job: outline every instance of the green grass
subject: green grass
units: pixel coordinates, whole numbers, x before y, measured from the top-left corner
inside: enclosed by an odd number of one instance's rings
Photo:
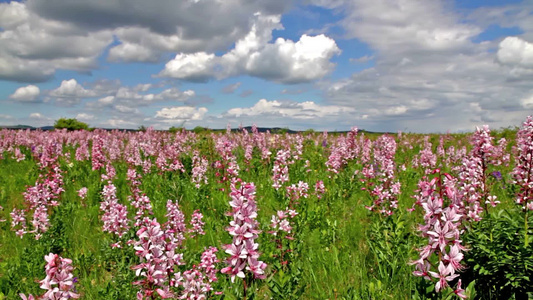
[[[421,148],[424,136],[405,134],[399,143],[396,159],[398,166],[405,164],[407,169],[403,172],[398,167],[398,177],[402,185],[399,208],[392,217],[387,218],[368,211],[364,206],[372,201],[355,172],[363,167],[354,159],[337,175],[327,172],[326,164],[328,151],[310,141],[305,143],[303,159],[290,166],[290,184],[301,180],[309,183],[311,192],[316,180],[323,180],[328,191],[321,200],[313,195],[300,201],[295,229],[296,240],[287,244],[292,250],[288,267],[276,265],[276,250],[271,237],[267,233],[271,215],[290,204],[283,190],[277,191],[271,187],[272,162],[277,150],[272,148],[271,162],[262,161],[257,150],[249,165],[245,164],[242,148],[236,151],[242,180],[255,183],[257,187],[258,218],[263,230],[259,238],[261,259],[268,263],[267,279],[253,281],[247,296],[259,299],[276,299],[278,294],[287,299],[418,299],[446,297],[431,292],[431,283],[411,275],[414,267],[407,264],[416,257],[415,249],[425,242],[417,233],[416,226],[423,220],[420,210],[410,213],[405,210],[413,205],[412,196],[424,171],[410,167],[411,161]],[[100,172],[91,171],[91,161],[75,162],[73,149],[66,147],[73,164],[70,168],[65,158],[60,159],[65,191],[61,196],[60,205],[51,210],[51,229],[38,241],[28,235],[21,239],[11,230],[9,213],[14,208],[24,208],[23,192],[37,180],[39,169],[35,161],[30,159],[18,162],[10,158],[0,159],[0,205],[5,208],[0,214],[7,221],[0,224],[0,299],[18,299],[18,293],[41,294],[38,282],[44,278],[44,255],[53,252],[72,259],[78,281],[77,289],[85,299],[133,299],[138,288],[132,285],[136,274],[129,268],[139,262],[129,245],[122,249],[112,249],[108,246],[115,241],[114,237],[102,232],[101,212],[99,208],[103,184],[100,180]],[[150,198],[155,216],[161,223],[165,221],[165,206],[168,199],[178,200],[188,221],[193,210],[199,209],[204,215],[206,235],[185,242],[182,252],[187,265],[180,267],[183,271],[199,262],[200,255],[205,246],[219,247],[218,258],[223,259],[228,257],[220,247],[231,242],[231,237],[225,230],[230,220],[226,213],[229,209],[229,183],[220,183],[213,169],[208,170],[209,185],[197,189],[191,181],[190,152],[181,156],[188,173],[154,171],[142,178],[141,190]],[[506,188],[499,182],[491,181],[491,188],[505,208],[513,208],[513,189],[509,173],[512,165],[495,168],[505,174]],[[125,176],[127,166],[124,161],[113,162],[118,175],[114,182],[121,203],[126,204],[130,193]],[[217,298],[236,299],[242,298],[242,283],[231,284],[227,276],[219,274],[220,281],[213,288],[224,293]],[[208,156],[210,163],[218,159],[212,139],[206,135],[191,147]],[[446,147],[453,145],[457,148],[468,144],[468,135],[448,136]],[[76,194],[81,187],[89,188],[88,198],[82,201]],[[431,135],[434,150],[439,141],[439,135]],[[311,172],[305,172],[305,160],[310,160]],[[126,236],[135,237],[133,228]],[[373,139],[378,137],[374,134],[367,134]],[[130,216],[135,211],[129,206]],[[30,151],[23,149],[29,158]]]

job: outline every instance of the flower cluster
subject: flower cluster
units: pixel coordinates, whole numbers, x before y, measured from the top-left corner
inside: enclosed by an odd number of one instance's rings
[[[287,208],[286,210],[282,210],[278,211],[276,215],[272,215],[270,227],[274,230],[268,232],[273,235],[276,236],[281,232],[291,233],[292,229],[293,229],[291,225],[289,220],[295,217],[298,213],[294,210]],[[288,235],[287,238],[292,239]]]
[[[72,260],[67,258],[62,257],[57,254],[51,253],[44,257],[47,264],[45,267],[46,277],[40,281],[40,288],[46,290],[44,294],[37,298],[42,299],[56,300],[59,299],[63,300],[70,299],[76,299],[80,297],[80,294],[76,293],[76,290],[74,284],[77,280],[73,276],[72,272],[74,268],[72,266]],[[25,300],[30,300],[37,299],[32,295],[27,296],[23,294],[20,294],[21,298]]]
[[[205,224],[202,220],[203,218],[203,214],[198,211],[200,210],[195,210],[192,215],[191,222],[190,220],[190,225],[192,226],[189,230],[190,233],[192,238],[196,236],[196,234],[203,235],[205,235],[203,228]]]
[[[245,270],[249,271],[255,278],[265,278],[264,271],[267,265],[263,262],[258,260],[260,255],[258,251],[258,243],[255,242],[260,231],[258,229],[259,225],[256,220],[257,216],[257,206],[255,200],[255,185],[251,183],[242,182],[239,187],[236,186],[238,180],[234,180],[231,185],[231,191],[230,195],[231,199],[230,204],[233,210],[229,213],[233,218],[227,230],[233,237],[233,243],[224,246],[225,252],[231,256],[227,260],[228,266],[222,269],[221,272],[230,275],[233,283],[236,276],[240,278],[245,278]]]
[[[153,212],[150,199],[140,190],[141,180],[140,182],[141,177],[136,171],[135,169],[131,168],[127,172],[127,181],[131,191],[131,194],[128,199],[132,206],[137,209],[136,214],[134,218],[135,222],[134,226],[140,226],[142,220],[146,217],[153,215]]]
[[[320,199],[322,198],[326,191],[326,189],[323,181],[322,180],[318,180],[315,185],[315,193],[317,198]]]
[[[219,263],[215,253],[219,250],[215,247],[210,247],[204,251],[201,256],[201,263],[197,266],[193,266],[193,268],[184,272],[183,273],[180,280],[177,284],[182,285],[183,290],[179,299],[188,299],[195,300],[206,299],[208,293],[213,290],[211,284],[217,281],[216,272],[217,274],[216,264]]]
[[[104,213],[102,217],[103,225],[103,231],[112,233],[117,235],[121,238],[129,229],[129,220],[127,214],[127,210],[126,206],[118,203],[118,199],[116,196],[116,187],[112,184],[104,186],[102,193],[103,200],[100,205],[100,208]]]
[[[196,188],[200,188],[201,184],[208,184],[208,180],[206,174],[208,165],[208,161],[205,157],[200,157],[198,151],[194,151],[194,153],[192,161],[193,166],[192,171],[192,182],[195,183]]]
[[[357,156],[361,150],[357,143],[355,138],[359,130],[354,126],[348,134],[346,138],[339,138],[337,145],[333,147],[326,163],[327,168],[328,166],[328,171],[332,172],[336,174],[339,173],[340,169],[345,165],[351,160]]]
[[[424,210],[424,219],[425,223],[419,227],[422,237],[427,238],[428,244],[420,249],[420,254],[419,259],[411,263],[417,267],[413,275],[420,276],[432,281],[432,277],[438,279],[435,285],[435,290],[438,292],[449,286],[449,282],[459,276],[456,272],[464,268],[461,262],[463,258],[463,252],[465,249],[460,238],[462,232],[461,225],[463,206],[461,194],[456,187],[457,182],[455,178],[448,174],[442,174],[438,169],[434,172],[438,175],[430,181],[420,180],[418,193],[415,197],[422,206]],[[432,271],[432,266],[431,262],[434,256],[438,261],[438,272]],[[455,291],[458,296],[464,296],[459,285]]]
[[[82,199],[86,199],[88,191],[88,188],[87,187],[83,187],[78,190],[78,196]]]
[[[59,205],[58,199],[64,191],[63,186],[64,184],[61,173],[61,169],[57,166],[52,166],[46,175],[40,175],[35,185],[27,188],[26,192],[23,193],[26,205],[28,207],[26,211],[14,209],[11,214],[12,220],[12,228],[16,231],[18,236],[22,238],[24,234],[29,233],[35,234],[35,239],[40,239],[43,233],[47,231],[50,226],[49,217],[49,208]],[[31,222],[33,229],[29,231],[25,218],[25,212],[33,212],[33,218]]]
[[[398,202],[397,198],[400,193],[401,184],[396,177],[394,157],[396,153],[397,145],[393,137],[382,135],[376,141],[374,147],[374,163],[365,165],[361,173],[366,177],[362,180],[366,183],[366,190],[368,190],[373,198],[373,203],[365,208],[372,211],[376,211],[384,215],[390,216],[398,206]]]
[[[481,215],[488,204],[494,207],[497,203],[496,196],[489,194],[489,189],[487,185],[487,172],[489,165],[499,165],[503,163],[507,163],[509,159],[508,155],[504,155],[504,151],[506,144],[505,139],[501,139],[496,147],[493,143],[494,138],[490,134],[489,127],[486,125],[481,128],[477,128],[475,133],[471,136],[471,142],[473,147],[469,154],[463,157],[461,166],[458,168],[461,188],[465,202],[465,218],[471,221],[479,221],[482,219]]]
[[[174,266],[182,264],[182,255],[175,252],[175,249],[179,246],[172,239],[168,240],[165,231],[161,230],[161,226],[155,219],[143,221],[141,228],[136,232],[139,239],[135,244],[136,255],[140,258],[141,263],[131,268],[136,270],[136,276],[143,278],[132,284],[141,286],[141,290],[136,294],[138,299],[152,298],[155,293],[159,294],[162,298],[170,298],[174,296],[168,286],[173,286],[182,279],[180,273],[174,273]]]
[[[515,182],[520,188],[516,199],[516,203],[522,206],[523,211],[533,210],[533,117],[529,116],[517,134],[516,157],[516,164],[513,171]]]
[[[290,186],[286,187],[287,192],[287,196],[291,201],[291,209],[294,204],[298,204],[298,200],[303,197],[304,198],[308,198],[309,193],[308,195],[309,186],[306,182],[300,181],[299,180],[298,184],[293,184]]]
[[[277,190],[282,187],[283,184],[289,181],[289,163],[288,159],[290,158],[290,151],[281,149],[277,152],[272,171],[273,173],[272,178],[273,182],[272,186]]]

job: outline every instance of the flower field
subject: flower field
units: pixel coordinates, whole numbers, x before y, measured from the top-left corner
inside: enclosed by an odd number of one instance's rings
[[[370,134],[353,129],[346,133],[321,133],[277,134],[243,130],[196,133],[182,130],[174,133],[151,130],[133,132],[111,131],[0,131],[0,299],[455,299],[527,299],[533,296],[533,118],[529,117],[519,128],[492,131],[486,125],[469,134],[422,135],[416,134]]]

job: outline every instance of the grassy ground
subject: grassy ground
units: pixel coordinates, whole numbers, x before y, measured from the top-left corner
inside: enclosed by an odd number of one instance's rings
[[[288,205],[289,201],[284,192],[273,189],[271,180],[273,163],[261,160],[256,148],[252,162],[245,162],[242,149],[236,150],[241,180],[257,184],[258,220],[263,231],[258,238],[261,259],[268,264],[267,279],[251,281],[247,296],[252,299],[442,299],[449,295],[433,293],[434,283],[412,275],[414,267],[407,263],[417,258],[416,248],[426,242],[417,234],[417,225],[423,221],[421,208],[411,213],[406,210],[412,205],[417,184],[424,174],[422,168],[411,168],[411,160],[420,152],[423,136],[405,135],[398,141],[397,162],[397,176],[402,185],[398,209],[392,217],[383,217],[364,208],[373,200],[354,171],[363,169],[357,159],[350,161],[337,175],[327,171],[326,162],[330,151],[311,141],[305,143],[303,158],[290,166],[290,184],[305,180],[311,187],[318,180],[324,180],[327,191],[322,200],[313,195],[300,200],[294,231],[295,240],[285,242],[290,251],[287,266],[280,266],[273,237],[267,233],[271,216]],[[138,287],[131,285],[136,278],[131,266],[140,263],[130,246],[113,250],[109,245],[117,239],[102,231],[100,204],[103,184],[100,179],[101,172],[91,171],[91,161],[77,161],[73,159],[74,149],[69,146],[64,149],[71,158],[72,165],[63,157],[59,161],[63,174],[65,192],[61,196],[60,205],[51,210],[51,228],[38,241],[27,235],[21,239],[11,230],[9,214],[14,207],[24,208],[23,192],[38,179],[39,169],[34,159],[28,159],[18,162],[8,156],[0,161],[0,204],[4,209],[0,214],[7,221],[0,224],[0,299],[18,299],[18,293],[41,294],[38,282],[44,278],[44,255],[53,252],[72,259],[78,281],[76,287],[84,299],[134,299]],[[206,235],[186,241],[182,250],[186,264],[180,268],[184,270],[199,262],[201,252],[208,246],[220,247],[231,242],[231,237],[225,230],[231,220],[226,214],[229,209],[228,182],[220,182],[211,168],[208,172],[209,184],[197,189],[191,181],[190,174],[192,153],[183,153],[182,157],[187,173],[154,171],[143,176],[141,189],[150,198],[156,217],[161,223],[165,221],[165,205],[168,199],[177,199],[188,221],[193,210],[199,209],[204,215]],[[221,299],[241,299],[243,295],[241,281],[232,285],[227,275],[218,274],[219,282],[214,284],[215,291],[222,291]],[[130,190],[126,181],[127,163],[117,160],[113,163],[118,175],[114,182],[121,203],[126,204]],[[498,209],[513,209],[513,189],[503,189],[497,181],[490,185],[502,204]],[[193,146],[207,156],[211,164],[217,158],[211,138],[207,135]],[[447,136],[446,147],[468,145],[467,135]],[[82,187],[87,187],[89,191],[87,199],[81,201],[76,192]],[[510,167],[498,167],[508,182]],[[434,150],[439,142],[439,135],[430,136]],[[224,260],[228,256],[220,250],[217,257]],[[310,161],[310,172],[306,172],[305,159]],[[22,146],[23,153],[30,157],[30,150]],[[133,228],[125,237],[135,238]],[[273,159],[277,149],[271,149]]]

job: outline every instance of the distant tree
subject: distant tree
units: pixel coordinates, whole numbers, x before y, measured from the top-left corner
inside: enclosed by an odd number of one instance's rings
[[[143,125],[142,125],[140,126],[139,126],[137,130],[142,132],[146,132],[147,128]]]
[[[282,135],[287,133],[288,131],[289,133],[289,128],[287,127],[283,128],[276,128],[272,130],[272,133],[277,134],[282,134]]]
[[[202,127],[200,126],[196,126],[192,131],[195,133],[199,134],[200,133],[207,131],[207,128]]]
[[[167,130],[171,133],[175,133],[180,132],[184,130],[184,128],[180,126],[181,127],[177,127],[173,126],[171,127]]]
[[[315,132],[315,130],[311,128],[306,130],[302,133],[305,135],[314,134]]]
[[[78,119],[72,118],[69,119],[65,118],[61,118],[57,120],[56,119],[54,126],[55,129],[66,129],[70,131],[77,130],[88,130],[89,128],[88,124],[77,120]]]

